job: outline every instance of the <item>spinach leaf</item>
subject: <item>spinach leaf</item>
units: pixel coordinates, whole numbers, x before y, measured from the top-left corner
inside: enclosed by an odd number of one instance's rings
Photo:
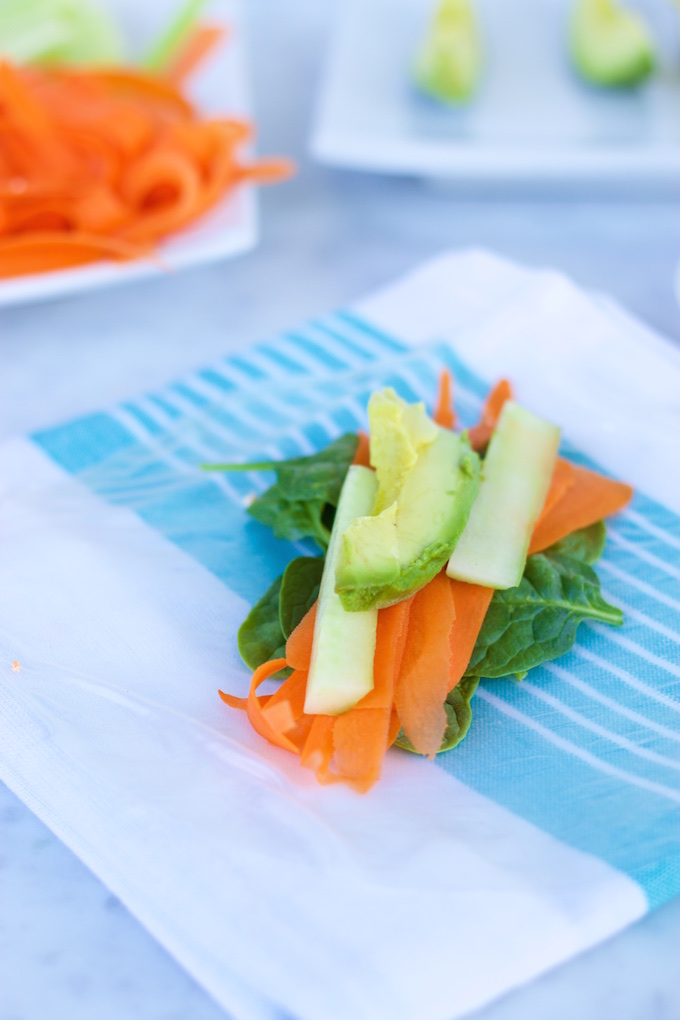
[[[606,539],[606,526],[604,521],[599,521],[592,525],[574,532],[564,538],[545,551],[549,554],[557,554],[570,556],[590,565],[594,564],[602,554]]]
[[[444,705],[447,716],[447,724],[439,753],[452,749],[460,743],[466,735],[469,729],[472,717],[470,702],[479,682],[478,677],[463,677],[457,685],[448,695]],[[397,736],[395,744],[404,749],[417,753],[402,728]]]
[[[291,561],[284,572],[280,589],[278,609],[281,630],[286,640],[317,599],[325,560],[321,557],[300,557]]]
[[[254,670],[264,662],[285,656],[285,641],[317,599],[324,562],[323,557],[300,557],[290,562],[282,575],[276,579],[250,611],[238,631],[238,645],[241,656],[248,667]],[[276,677],[286,676],[288,671],[280,671]]]
[[[238,631],[238,647],[242,658],[248,667],[254,670],[264,662],[274,658],[282,657],[285,653],[285,636],[281,627],[279,615],[279,597],[283,579],[283,575],[276,579],[250,611]]]
[[[325,552],[328,546],[332,522],[327,507],[335,508],[349,467],[353,460],[358,443],[358,436],[349,433],[340,437],[324,449],[310,456],[272,462],[251,462],[243,464],[203,464],[205,470],[237,471],[252,470],[274,470],[278,480],[249,506],[248,512],[262,523],[272,528],[276,537],[293,541],[306,537],[312,537]]]
[[[283,495],[290,500],[315,499],[337,506],[340,493],[348,469],[355,455],[358,443],[358,435],[349,433],[338,438],[327,447],[313,455],[281,462],[275,464],[278,482]]]
[[[574,557],[548,550],[529,557],[519,587],[495,592],[472,654],[466,675],[484,678],[496,678],[524,673],[535,666],[565,654],[573,645],[578,625],[588,619],[619,626],[624,621],[621,610],[608,604],[601,595],[598,577],[588,564]]]
[[[321,519],[326,504],[316,500],[291,501],[281,495],[278,483],[275,483],[248,507],[248,513],[261,523],[272,528],[275,537],[291,541],[297,541],[306,537],[312,537],[323,550],[327,549],[330,538],[330,530]]]

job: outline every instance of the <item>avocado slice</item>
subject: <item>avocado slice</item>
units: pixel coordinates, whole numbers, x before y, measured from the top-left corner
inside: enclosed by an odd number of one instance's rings
[[[346,610],[355,612],[387,607],[408,597],[427,583],[444,567],[466,523],[478,489],[479,458],[471,449],[466,438],[436,425],[427,417],[422,404],[409,405],[389,389],[373,396],[369,405],[371,437],[371,462],[376,470],[378,489],[372,513],[354,521],[345,532],[336,572],[336,590]]]
[[[388,387],[371,395],[368,405],[370,436],[371,464],[375,469],[379,486],[373,513],[378,515],[396,500],[406,473],[414,467],[422,450],[436,439],[438,432],[437,427],[427,414],[423,403],[409,404],[397,395],[393,389]]]
[[[350,709],[374,687],[373,666],[376,640],[377,610],[353,613],[345,611],[335,590],[335,577],[338,555],[342,545],[342,535],[355,518],[365,515],[374,504],[377,490],[377,479],[373,470],[358,466],[350,466],[340,494],[321,580],[304,708],[306,714],[337,715]],[[348,666],[347,649],[351,649],[351,666]]]
[[[415,83],[420,89],[438,100],[449,103],[458,103],[469,98],[476,88],[482,63],[480,37],[474,13],[469,0],[441,0],[436,9],[415,58],[413,73]]]
[[[464,531],[451,555],[447,568],[448,577],[497,589],[513,588],[520,583],[534,525],[542,509],[550,486],[560,439],[560,429],[512,401],[508,401],[503,407],[483,462],[479,493]]]
[[[576,69],[587,81],[604,86],[632,86],[646,79],[654,68],[656,61],[655,46],[651,35],[643,19],[637,14],[626,9],[614,0],[577,0],[572,15],[569,33],[569,48],[572,61]]]

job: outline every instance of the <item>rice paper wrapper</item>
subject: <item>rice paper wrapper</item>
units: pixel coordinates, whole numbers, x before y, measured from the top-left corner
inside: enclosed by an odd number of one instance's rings
[[[1,449],[3,589],[0,775],[236,1019],[450,1020],[473,1010],[616,932],[679,891],[680,545],[680,457],[680,359],[676,350],[613,306],[585,295],[559,275],[522,269],[482,252],[445,255],[362,302],[265,341],[166,388],[32,436],[7,441]],[[471,425],[490,384],[504,374],[514,380],[519,401],[562,426],[566,455],[633,483],[637,491],[631,506],[612,520],[599,572],[605,596],[625,611],[620,630],[583,623],[571,653],[532,672],[522,684],[493,680],[479,685],[467,740],[432,763],[396,749],[388,753],[382,779],[365,797],[341,786],[320,787],[298,759],[265,743],[238,713],[221,704],[216,690],[245,694],[250,678],[237,653],[236,631],[251,605],[292,558],[311,547],[278,541],[244,509],[272,480],[267,474],[207,475],[198,466],[204,461],[274,458],[318,450],[337,435],[364,426],[368,394],[382,385],[432,405],[441,367],[453,370],[459,418]]]

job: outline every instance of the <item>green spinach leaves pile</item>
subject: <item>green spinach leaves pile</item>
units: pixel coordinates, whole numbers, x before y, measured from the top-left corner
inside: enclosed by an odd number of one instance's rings
[[[574,643],[578,624],[588,620],[620,626],[624,620],[621,610],[604,601],[593,565],[602,553],[606,535],[604,521],[574,533],[543,552],[528,556],[521,582],[517,587],[494,593],[464,677],[446,699],[447,726],[440,752],[453,748],[465,737],[471,723],[471,699],[480,680],[507,678],[522,680],[530,669],[567,653]],[[229,465],[205,465],[212,470],[245,470],[268,469],[276,472],[276,482],[250,505],[247,512],[272,529],[277,537],[294,541],[309,537],[319,545],[321,555],[294,558],[251,610],[238,631],[239,652],[247,666],[253,670],[266,661],[284,656],[287,638],[314,603],[318,595],[326,549],[342,485],[357,448],[359,437],[347,433],[318,453],[284,461]],[[402,730],[395,743],[408,750],[414,750]]]

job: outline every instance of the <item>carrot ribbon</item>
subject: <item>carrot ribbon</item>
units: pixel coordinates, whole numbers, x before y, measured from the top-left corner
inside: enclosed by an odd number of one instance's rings
[[[163,239],[196,222],[241,182],[281,180],[292,173],[292,163],[278,159],[242,164],[236,148],[253,133],[249,122],[201,117],[180,90],[182,79],[218,40],[214,30],[200,30],[190,52],[181,57],[168,78],[128,67],[94,70],[21,67],[0,60],[0,279],[72,267],[103,259],[122,260],[147,256]]]

